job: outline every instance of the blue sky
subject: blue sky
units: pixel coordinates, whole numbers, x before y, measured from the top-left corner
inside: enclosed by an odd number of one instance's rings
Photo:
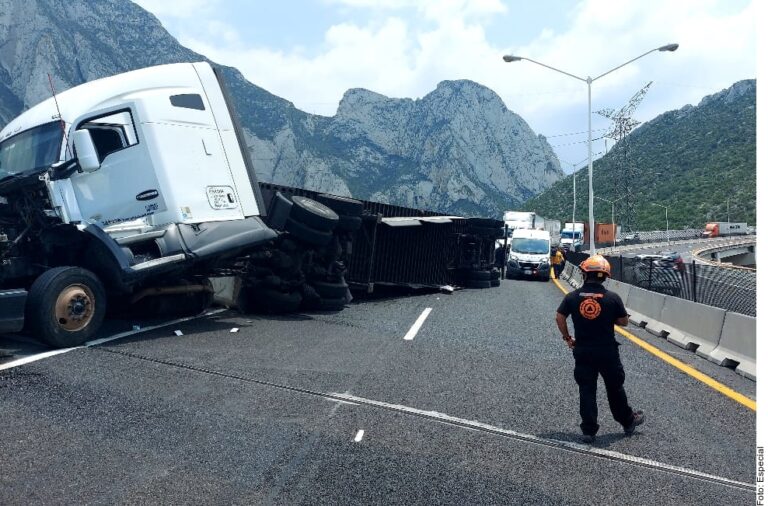
[[[583,77],[596,76],[648,50],[674,41],[681,45],[676,53],[654,53],[593,83],[593,110],[620,107],[647,82],[655,81],[635,117],[644,122],[667,110],[698,102],[702,97],[728,87],[737,80],[756,77],[756,32],[757,0],[600,0],[531,2],[494,0],[292,0],[283,2],[234,0],[139,0],[139,4],[157,16],[172,35],[186,46],[220,63],[238,67],[250,81],[314,114],[333,115],[345,90],[359,86],[393,97],[421,98],[444,79],[471,79],[491,88],[538,133],[548,136],[566,171],[586,157],[587,98],[585,84],[528,62],[504,63],[500,57],[507,52],[525,56]],[[598,153],[605,149],[605,141],[599,138],[609,125],[603,118],[593,114],[593,149]]]

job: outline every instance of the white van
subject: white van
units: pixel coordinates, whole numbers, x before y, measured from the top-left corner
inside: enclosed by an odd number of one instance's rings
[[[549,280],[551,239],[550,232],[542,230],[534,230],[516,229],[513,233],[507,260],[507,278],[512,279],[534,278],[546,281]]]

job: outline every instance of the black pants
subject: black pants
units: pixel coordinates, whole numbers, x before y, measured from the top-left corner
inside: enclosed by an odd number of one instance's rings
[[[583,433],[589,435],[595,435],[599,429],[597,399],[596,400],[598,374],[602,376],[606,389],[610,408],[614,419],[624,427],[628,426],[632,422],[633,411],[628,402],[624,387],[625,374],[620,358],[617,345],[607,347],[578,347],[573,350],[575,361],[574,377],[579,387],[580,401],[581,428]]]

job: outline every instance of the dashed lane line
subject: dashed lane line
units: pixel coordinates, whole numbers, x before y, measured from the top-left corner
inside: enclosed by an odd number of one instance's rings
[[[364,430],[359,430],[356,435],[354,439],[355,442],[361,442],[364,434]]]
[[[585,455],[629,464],[735,488],[751,491],[755,491],[755,485],[679,466],[672,465],[644,458],[582,444],[540,437],[497,427],[485,423],[460,418],[434,411],[430,411],[363,398],[344,393],[329,393],[332,397],[363,405],[373,406],[412,415],[471,430],[475,430],[520,441]]]
[[[413,340],[431,312],[433,308],[426,308],[417,319],[410,329],[404,337],[403,340]]]
[[[419,417],[472,431],[478,431],[523,442],[617,462],[628,464],[733,488],[754,492],[756,488],[754,484],[743,482],[682,467],[659,462],[644,458],[571,442],[545,438],[501,428],[484,423],[460,418],[435,411],[431,411],[364,398],[345,393],[321,392],[305,388],[286,385],[250,377],[208,369],[168,360],[149,357],[118,349],[96,348],[100,351],[205,374],[317,397],[339,402],[343,402],[358,406],[363,405]]]
[[[633,343],[660,359],[713,389],[752,410],[756,412],[756,402],[748,397],[728,387],[711,377],[684,363],[619,326],[614,326],[615,330]],[[555,284],[565,295],[569,292],[561,286],[552,272],[551,277]]]

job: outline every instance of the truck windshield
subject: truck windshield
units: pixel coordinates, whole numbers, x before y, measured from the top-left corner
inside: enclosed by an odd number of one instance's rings
[[[62,130],[59,122],[51,122],[33,128],[20,133],[0,142],[0,179],[37,168],[48,166],[58,161],[62,142]]]
[[[580,232],[566,231],[562,231],[561,234],[561,238],[566,239],[574,239],[574,235],[576,239],[581,237],[581,233]]]
[[[517,252],[527,254],[549,254],[549,241],[543,239],[521,238],[516,238],[512,240],[511,250]]]

